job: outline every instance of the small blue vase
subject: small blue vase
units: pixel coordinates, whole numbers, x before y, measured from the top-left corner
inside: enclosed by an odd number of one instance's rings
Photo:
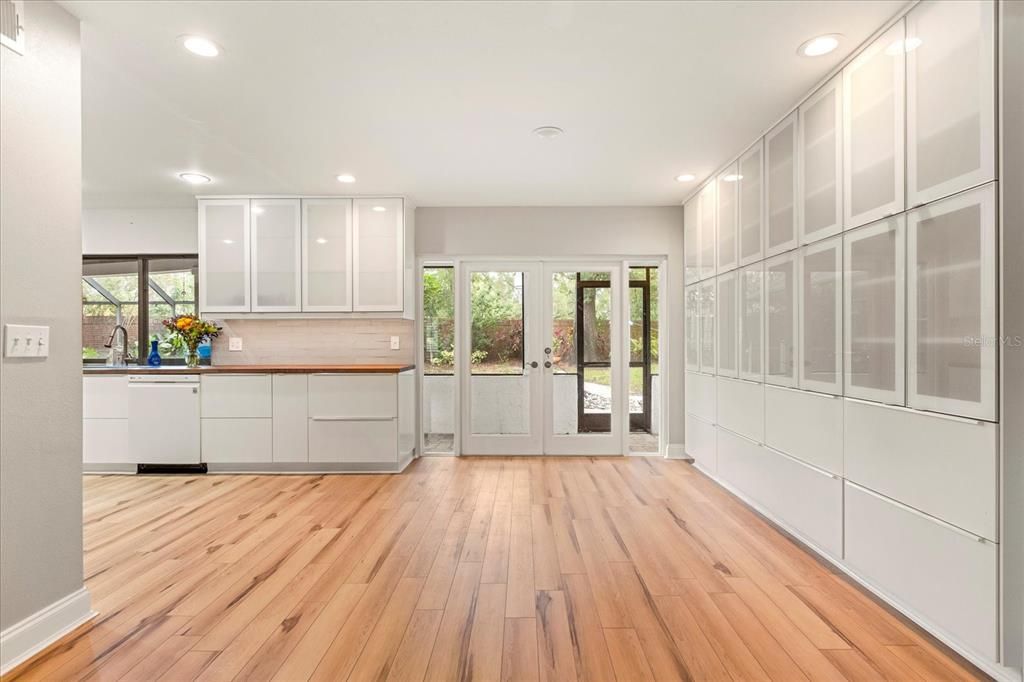
[[[154,338],[151,342],[151,349],[147,359],[147,365],[154,367],[158,367],[161,365],[162,359],[158,351],[158,341]]]

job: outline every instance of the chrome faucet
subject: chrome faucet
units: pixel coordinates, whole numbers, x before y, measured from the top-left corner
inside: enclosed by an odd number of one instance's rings
[[[107,362],[108,366],[121,367],[126,366],[126,362],[128,355],[127,349],[128,343],[128,333],[126,328],[120,324],[116,324],[113,329],[105,347],[111,349]],[[119,345],[115,345],[115,338],[119,330],[122,332],[122,343]]]

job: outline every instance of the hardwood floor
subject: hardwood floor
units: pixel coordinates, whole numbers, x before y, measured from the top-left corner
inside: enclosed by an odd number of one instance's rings
[[[630,680],[976,680],[977,671],[869,598],[686,463],[644,458],[429,458],[416,461],[404,475],[317,476],[85,477],[85,572],[98,617],[8,676],[11,680]]]

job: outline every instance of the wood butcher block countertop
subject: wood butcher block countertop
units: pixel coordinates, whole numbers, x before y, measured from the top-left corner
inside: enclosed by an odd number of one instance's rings
[[[181,365],[176,365],[157,367],[142,366],[110,367],[104,365],[84,366],[83,371],[85,375],[119,375],[128,374],[135,375],[158,374],[233,374],[314,373],[375,374],[395,374],[416,368],[414,364],[279,364],[225,365],[206,365],[193,369],[188,369]]]

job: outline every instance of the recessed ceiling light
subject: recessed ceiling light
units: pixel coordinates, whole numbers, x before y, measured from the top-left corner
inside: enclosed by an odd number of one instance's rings
[[[801,44],[797,51],[801,56],[813,57],[822,56],[831,52],[837,48],[840,42],[841,34],[826,34],[808,40]]]
[[[675,177],[676,181],[682,183],[694,181],[696,176],[690,173],[681,174]]]
[[[341,174],[337,176],[337,180],[342,183],[354,183],[356,179],[353,175],[349,174]]]
[[[251,213],[255,215],[260,215],[264,213],[265,209],[259,206],[255,206],[251,208]]]
[[[743,178],[743,176],[739,174],[728,174],[722,179],[726,182],[735,182]]]
[[[234,243],[234,241],[230,239],[222,239],[223,243],[229,245]]]
[[[320,237],[315,240],[317,244],[325,244],[329,241],[325,238]]]
[[[372,210],[376,212],[385,212],[387,209],[383,206],[378,205],[372,207]]]
[[[183,47],[194,54],[204,57],[217,57],[220,53],[220,47],[214,42],[204,37],[192,35],[186,35],[180,37]]]
[[[886,49],[886,54],[893,56],[898,55],[902,49],[905,52],[911,52],[922,44],[922,39],[918,37],[911,37],[904,40],[897,40],[890,44]]]
[[[209,183],[213,180],[209,176],[196,172],[182,172],[177,175],[182,180],[191,184],[204,184]]]
[[[563,129],[556,126],[542,126],[534,129],[532,132],[539,137],[546,139],[551,139],[561,135],[565,132]]]

